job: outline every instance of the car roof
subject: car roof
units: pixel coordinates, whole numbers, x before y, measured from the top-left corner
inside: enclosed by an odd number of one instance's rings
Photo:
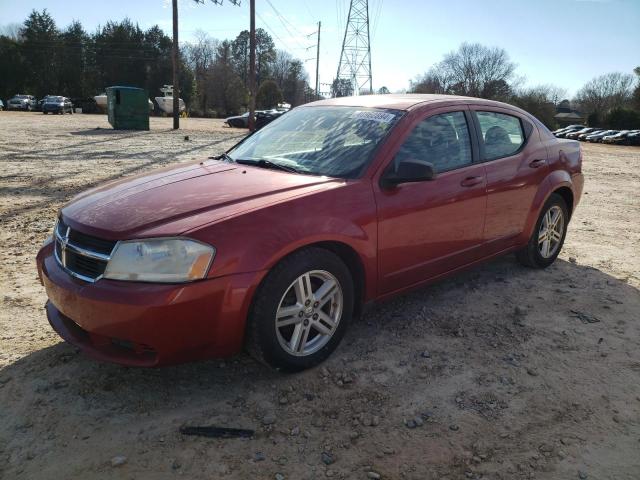
[[[478,98],[452,95],[428,94],[384,94],[380,95],[365,95],[346,97],[340,97],[322,100],[306,104],[303,106],[348,106],[368,108],[382,108],[400,110],[409,110],[420,105],[429,104],[452,103],[468,103],[506,107],[512,109],[521,110],[516,107],[500,102]]]

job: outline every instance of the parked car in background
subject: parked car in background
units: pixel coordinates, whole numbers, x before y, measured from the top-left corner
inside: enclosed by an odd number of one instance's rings
[[[47,99],[47,98],[51,96],[52,95],[46,95],[46,96],[39,100],[38,100],[37,104],[36,111],[42,111],[42,106]]]
[[[575,132],[585,128],[584,126],[579,126],[577,127],[569,128],[555,135],[558,138],[565,138],[567,134]]]
[[[225,122],[228,126],[238,128],[248,128],[249,111],[244,113],[244,114],[236,116],[229,117],[225,119]]]
[[[587,127],[589,128],[584,128],[579,130],[573,131],[570,132],[564,135],[564,138],[571,139],[578,139],[579,135],[584,134],[588,134],[595,131],[597,129],[595,128]]]
[[[571,130],[575,130],[585,128],[585,126],[583,125],[568,125],[570,126],[563,127],[553,131],[552,133],[555,135],[559,133],[565,132]]]
[[[37,102],[35,97],[31,95],[18,94],[8,100],[7,105],[7,110],[18,110],[31,111],[37,108]]]
[[[626,145],[640,146],[640,131],[635,131],[631,133],[630,133],[618,143]]]
[[[80,108],[83,114],[90,113],[99,113],[100,111],[96,102],[93,97],[75,97],[70,99],[75,108]]]
[[[269,123],[278,118],[287,112],[289,110],[280,110],[274,109],[276,110],[263,111],[256,113],[256,119],[255,126],[256,130],[259,130]]]
[[[288,111],[285,109],[273,109],[269,110],[255,110],[255,125],[256,131]],[[249,112],[245,112],[244,114],[238,116],[228,117],[225,121],[230,127],[243,128],[248,128],[249,116]]]
[[[611,135],[618,133],[618,131],[616,130],[605,130],[594,134],[588,135],[585,140],[588,142],[595,143],[601,143],[603,138],[606,136]]]
[[[577,140],[582,141],[586,141],[586,139],[588,136],[597,134],[605,131],[605,129],[601,129],[597,128],[592,131],[588,133],[580,134],[577,138]]]
[[[521,263],[532,268],[546,268],[556,260],[583,189],[582,156],[579,142],[556,139],[539,120],[519,108],[495,101],[445,95],[388,95],[336,98],[310,103],[291,110],[218,157],[123,179],[80,194],[60,210],[52,238],[37,253],[37,271],[49,299],[46,308],[48,320],[61,337],[97,359],[133,366],[151,366],[233,355],[244,347],[257,359],[280,370],[297,371],[319,364],[336,348],[353,318],[370,302],[386,299],[512,251]]]
[[[0,98],[0,111],[4,110],[4,104],[2,100]]]
[[[52,113],[62,114],[67,113],[73,114],[73,105],[69,99],[70,98],[59,96],[47,96],[42,106],[42,110],[43,114]]]
[[[630,133],[631,133],[631,130],[623,130],[613,135],[608,135],[602,138],[602,143],[613,144],[617,143],[617,140],[620,140],[624,138]]]

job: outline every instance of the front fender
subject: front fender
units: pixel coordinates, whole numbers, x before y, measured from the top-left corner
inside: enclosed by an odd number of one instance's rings
[[[296,198],[245,213],[190,232],[189,236],[215,246],[217,252],[209,273],[210,278],[249,272],[268,271],[283,258],[294,251],[309,245],[324,242],[340,243],[355,251],[364,270],[366,281],[366,299],[375,296],[377,230],[375,204],[370,186],[364,181],[358,181],[343,187]]]

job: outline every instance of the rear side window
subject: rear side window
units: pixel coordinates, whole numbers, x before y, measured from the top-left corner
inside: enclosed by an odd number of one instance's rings
[[[484,145],[485,159],[490,160],[509,156],[514,154],[521,148],[525,141],[525,137],[520,119],[517,117],[505,114],[494,112],[477,111],[476,113],[479,124]]]
[[[464,113],[458,111],[435,115],[420,122],[413,130],[400,148],[395,158],[396,166],[405,161],[418,161],[428,162],[433,165],[436,172],[448,171],[468,165],[472,163],[471,145],[469,131]]]

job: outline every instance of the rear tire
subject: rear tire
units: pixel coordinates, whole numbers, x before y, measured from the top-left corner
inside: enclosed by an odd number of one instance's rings
[[[542,209],[532,234],[526,247],[516,253],[516,257],[519,262],[527,267],[536,268],[546,268],[554,262],[561,251],[566,235],[569,218],[569,213],[565,200],[559,194],[553,193],[549,198]]]
[[[330,251],[320,248],[310,247],[293,253],[275,266],[267,275],[256,292],[247,322],[246,348],[255,359],[278,370],[293,372],[310,368],[324,361],[335,349],[341,340],[352,317],[354,305],[354,289],[351,273],[339,257]]]

